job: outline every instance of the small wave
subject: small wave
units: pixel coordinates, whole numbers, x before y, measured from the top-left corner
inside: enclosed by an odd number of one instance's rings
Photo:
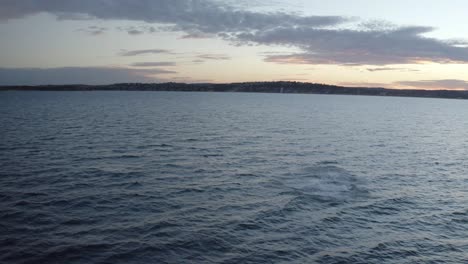
[[[373,201],[367,204],[354,207],[354,209],[360,211],[360,212],[364,211],[368,215],[397,215],[403,211],[411,209],[414,205],[414,203],[410,201],[409,197],[402,197],[396,198],[385,199]]]
[[[32,203],[24,200],[21,200],[17,202],[13,205],[18,206],[28,206],[32,205]]]
[[[120,159],[131,159],[140,158],[143,156],[139,155],[125,154],[127,155],[122,155],[113,157],[111,158]]]
[[[142,184],[140,182],[136,181],[134,182],[133,182],[127,185],[126,188],[129,189],[133,189],[142,187]]]
[[[324,160],[326,161],[322,161],[317,164],[321,165],[334,165],[338,164],[338,162],[333,160]]]
[[[257,177],[257,175],[250,173],[240,173],[235,176],[242,177]]]
[[[468,211],[464,211],[466,212],[453,212],[452,214],[451,221],[456,222],[454,223],[464,224],[468,224]]]
[[[164,168],[173,169],[177,169],[184,168],[184,166],[182,165],[177,164],[173,163],[166,163],[161,166]]]
[[[52,141],[56,139],[56,137],[52,136],[50,137],[44,137],[39,139],[39,140],[44,141]]]
[[[206,158],[213,157],[221,157],[225,155],[222,154],[205,154],[202,156]]]
[[[205,192],[205,190],[200,188],[184,188],[175,192],[174,193],[178,195],[189,193],[201,193]]]
[[[145,145],[140,145],[135,147],[135,149],[141,150],[152,149],[154,148],[159,149],[166,149],[171,148],[174,146],[167,144],[143,144]]]
[[[466,211],[454,211],[452,214],[452,215],[457,216],[468,216],[468,210]]]
[[[260,221],[249,221],[251,222],[247,222],[238,224],[237,230],[258,230],[263,228],[264,226],[262,222]]]
[[[200,232],[201,233],[186,236],[182,239],[179,239],[167,244],[165,246],[174,250],[185,251],[192,252],[199,255],[199,252],[211,252],[211,254],[216,252],[221,253],[227,253],[236,244],[232,242],[240,242],[235,239],[232,239],[236,241],[230,241],[231,236],[224,234],[221,236],[217,236]]]
[[[62,245],[52,248],[49,251],[45,252],[41,258],[37,259],[36,263],[54,263],[60,259],[69,259],[80,260],[77,262],[88,262],[92,259],[90,256],[98,255],[100,252],[104,252],[112,250],[113,245],[105,243],[96,243],[92,244],[86,244]]]
[[[134,159],[141,158],[142,156],[138,154],[123,154],[119,155],[109,155],[105,156],[87,157],[82,157],[76,160],[79,161],[90,161],[109,160],[128,159]],[[117,152],[115,153],[119,153],[121,152]]]
[[[69,226],[74,226],[89,225],[96,223],[97,221],[93,219],[90,218],[86,219],[75,218],[71,219],[68,219],[62,222],[61,224]]]
[[[0,201],[3,202],[7,202],[13,200],[13,196],[9,195],[3,194],[0,193]]]
[[[35,192],[28,192],[21,194],[25,196],[23,197],[45,197],[49,195],[45,193]]]

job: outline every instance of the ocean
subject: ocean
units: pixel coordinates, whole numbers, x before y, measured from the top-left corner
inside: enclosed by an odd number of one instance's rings
[[[468,101],[420,98],[292,94],[98,91],[86,92],[29,92],[9,91],[0,93],[0,263],[367,263],[468,263]]]

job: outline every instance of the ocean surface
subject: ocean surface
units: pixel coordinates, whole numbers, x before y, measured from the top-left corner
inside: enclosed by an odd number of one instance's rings
[[[10,92],[0,92],[0,263],[338,263],[468,263],[468,100],[357,96],[232,93],[133,92]]]

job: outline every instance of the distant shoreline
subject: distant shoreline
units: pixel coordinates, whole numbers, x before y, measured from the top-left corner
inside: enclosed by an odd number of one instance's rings
[[[468,91],[442,90],[395,89],[363,87],[349,87],[314,83],[292,82],[281,82],[253,82],[239,83],[217,84],[208,83],[200,84],[172,83],[125,83],[106,85],[49,85],[27,86],[0,86],[0,91],[9,91],[13,90],[18,91],[170,91],[193,92],[240,92],[263,93],[279,93],[302,94],[321,94],[354,95],[387,96],[410,97],[437,98],[458,99],[468,99]]]

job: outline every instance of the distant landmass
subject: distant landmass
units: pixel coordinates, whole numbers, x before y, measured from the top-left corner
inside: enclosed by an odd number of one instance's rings
[[[286,93],[309,94],[328,94],[351,95],[388,96],[417,97],[443,98],[460,99],[468,99],[468,91],[440,90],[397,89],[362,87],[348,87],[315,83],[293,82],[277,81],[279,82],[255,82],[233,83],[220,84],[208,83],[196,83],[192,84],[182,83],[123,83],[107,85],[50,85],[28,86],[0,86],[0,91],[14,90],[27,91],[169,91],[192,92],[244,92],[267,93]]]

